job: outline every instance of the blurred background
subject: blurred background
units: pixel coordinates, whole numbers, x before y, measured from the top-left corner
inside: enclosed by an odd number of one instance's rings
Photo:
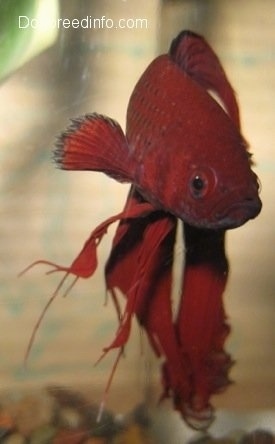
[[[24,353],[33,328],[43,308],[59,281],[57,273],[46,277],[47,267],[39,266],[18,280],[17,274],[35,259],[46,259],[69,266],[96,225],[122,209],[128,190],[128,185],[121,185],[99,173],[59,171],[52,162],[52,148],[56,135],[67,126],[69,118],[93,111],[105,114],[117,120],[124,127],[127,104],[134,85],[151,60],[168,49],[171,41],[181,29],[190,29],[204,35],[217,53],[237,93],[241,111],[243,133],[250,144],[255,160],[255,171],[261,179],[263,207],[261,215],[244,226],[228,233],[227,248],[231,272],[225,296],[226,311],[233,330],[226,345],[236,362],[230,374],[235,383],[213,400],[218,408],[232,413],[232,421],[240,421],[241,415],[262,415],[275,430],[273,419],[267,415],[275,406],[275,228],[274,184],[275,174],[275,4],[273,0],[151,0],[112,0],[8,1],[0,1],[0,54],[1,58],[0,109],[0,333],[0,390],[58,384],[87,387],[99,400],[116,355],[111,353],[94,368],[103,347],[112,341],[117,324],[116,314],[111,301],[105,306],[103,267],[110,250],[113,228],[102,243],[99,252],[99,269],[91,280],[79,282],[66,298],[58,297],[50,308],[40,329],[26,368],[23,364]],[[160,393],[158,365],[147,349],[141,354],[139,330],[135,324],[126,353],[115,375],[109,398],[110,406],[123,412],[155,390]],[[82,18],[88,16],[95,18],[107,17],[116,22],[121,18],[131,18],[131,28],[118,29],[105,27],[98,29],[57,29],[47,25],[45,18]],[[38,29],[17,27],[19,15],[40,18]]]

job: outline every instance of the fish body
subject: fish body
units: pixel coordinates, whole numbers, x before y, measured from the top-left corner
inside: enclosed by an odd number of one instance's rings
[[[127,113],[126,136],[123,132],[119,124],[112,119],[94,113],[75,120],[69,129],[60,137],[55,154],[56,163],[63,169],[80,169],[99,170],[122,182],[131,182],[152,205],[171,213],[185,222],[198,227],[216,229],[226,229],[235,228],[258,215],[261,209],[261,202],[258,195],[259,187],[257,177],[251,168],[250,156],[247,149],[247,144],[241,134],[236,114],[235,96],[227,80],[223,80],[225,93],[216,88],[221,98],[230,96],[230,104],[228,112],[204,89],[205,77],[201,79],[191,63],[183,67],[181,60],[177,56],[186,40],[200,40],[196,35],[185,33],[171,46],[170,53],[159,56],[151,63],[139,80],[130,98]],[[200,55],[201,50],[200,45],[197,51]]]
[[[216,101],[195,81],[189,76],[183,73],[179,66],[166,54],[154,60],[146,70],[137,84],[130,99],[127,114],[127,124],[126,135],[130,152],[135,159],[134,183],[144,197],[153,204],[170,212],[191,225],[208,228],[233,228],[243,224],[247,220],[256,216],[261,207],[258,195],[258,186],[257,179],[251,168],[245,142],[234,122]]]
[[[57,164],[61,169],[100,171],[121,182],[131,183],[131,188],[122,212],[106,220],[94,230],[70,266],[65,267],[44,260],[34,262],[51,265],[53,271],[63,271],[65,275],[50,300],[36,325],[28,349],[29,353],[36,332],[48,306],[56,296],[69,274],[75,275],[74,285],[78,278],[89,278],[97,268],[97,248],[111,223],[119,221],[105,269],[106,286],[111,295],[118,314],[119,326],[114,339],[104,352],[117,348],[119,353],[106,388],[107,393],[122,350],[128,339],[134,314],[145,332],[156,355],[163,358],[162,373],[163,397],[172,398],[174,406],[190,426],[196,429],[205,429],[213,422],[214,415],[210,400],[212,394],[220,392],[229,384],[228,372],[232,364],[231,358],[224,350],[224,344],[230,330],[227,322],[222,299],[228,276],[228,263],[225,252],[225,230],[235,228],[256,217],[261,209],[258,180],[252,169],[248,147],[241,133],[238,104],[233,90],[215,53],[203,38],[189,31],[184,31],[172,42],[169,52],[156,58],[148,67],[137,83],[129,100],[125,135],[119,124],[111,118],[94,113],[74,119],[69,127],[58,139],[54,156]],[[180,303],[175,318],[172,309],[172,285],[175,239],[178,219],[183,220],[185,249]],[[116,291],[117,287],[126,296],[125,310],[121,310]],[[217,94],[222,106],[210,95],[209,90]]]

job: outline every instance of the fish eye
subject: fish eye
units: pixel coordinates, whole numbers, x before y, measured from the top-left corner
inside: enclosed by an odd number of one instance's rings
[[[203,197],[210,192],[210,190],[214,188],[216,180],[215,179],[215,175],[211,169],[207,169],[203,168],[203,169],[193,171],[189,181],[189,189],[191,194],[193,198],[201,198]]]
[[[205,185],[205,183],[203,179],[198,175],[196,175],[193,179],[192,184],[193,190],[198,193],[200,193],[203,189]]]
[[[191,193],[194,198],[199,198],[204,196],[206,192],[207,185],[207,181],[205,177],[204,178],[201,174],[195,173],[197,174],[193,175],[190,181],[189,185]]]

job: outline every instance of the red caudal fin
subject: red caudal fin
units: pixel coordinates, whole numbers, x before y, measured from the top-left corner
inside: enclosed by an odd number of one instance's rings
[[[117,310],[119,319],[123,319],[117,295],[117,288],[129,299],[134,294],[136,287],[144,285],[139,274],[141,272],[140,261],[144,259],[143,254],[148,243],[150,251],[152,248],[152,240],[149,235],[150,231],[150,227],[155,227],[156,222],[164,218],[164,213],[157,210],[144,217],[137,218],[133,220],[125,218],[121,220],[118,226],[113,240],[111,253],[105,267],[105,276],[107,289],[111,294],[114,303]],[[124,211],[131,211],[131,207],[145,201],[143,198],[133,186],[129,192]],[[146,300],[146,295],[141,295],[141,301]],[[147,280],[149,271],[144,270],[145,275]],[[156,230],[154,234],[158,234]]]
[[[230,84],[217,56],[205,40],[204,38],[190,31],[182,31],[172,42],[170,49],[169,54],[176,64],[205,89],[214,91],[222,101],[229,115],[237,127],[240,128],[239,110],[234,91]]]
[[[167,397],[173,396],[180,393],[183,400],[189,398],[190,390],[190,386],[189,375],[182,359],[181,349],[178,340],[173,320],[172,303],[172,268],[174,256],[175,237],[177,225],[176,219],[171,216],[166,215],[166,217],[157,221],[150,226],[146,234],[148,236],[144,253],[147,255],[151,254],[150,262],[148,262],[146,274],[141,288],[143,296],[143,300],[136,313],[139,321],[147,333],[150,342],[156,354],[163,358],[163,372],[162,376],[163,392],[161,399]],[[150,241],[154,231],[160,230],[163,231],[165,227],[170,227],[166,235],[156,249],[152,253]]]
[[[36,261],[22,271],[19,276],[25,273],[34,266],[40,264],[50,265],[52,268],[47,274],[59,271],[62,271],[68,274],[72,274],[78,277],[85,278],[91,277],[97,267],[97,260],[96,249],[103,237],[106,233],[109,226],[113,223],[124,218],[130,219],[145,215],[154,210],[150,203],[145,202],[132,206],[131,210],[123,211],[109,218],[98,226],[91,234],[85,243],[82,249],[70,266],[61,266],[49,261],[41,260]]]
[[[113,120],[97,113],[92,113],[72,120],[71,124],[68,128],[57,140],[54,154],[54,158],[57,164],[61,169],[72,170],[90,170],[103,172],[121,182],[128,182],[132,180],[134,172],[135,163],[131,157],[126,138],[119,124]]]
[[[136,315],[140,323],[146,330],[150,340],[157,355],[164,355],[157,341],[157,333],[165,337],[167,348],[171,356],[171,362],[177,369],[180,358],[180,354],[176,344],[176,337],[172,323],[172,315],[170,295],[171,291],[171,273],[165,273],[168,264],[169,271],[172,263],[172,257],[167,258],[161,254],[163,250],[162,245],[168,241],[169,248],[173,250],[176,222],[175,218],[161,211],[156,211],[144,217],[144,220],[122,221],[119,225],[113,246],[115,252],[111,254],[106,270],[106,283],[116,301],[115,290],[114,286],[124,290],[127,300],[124,312],[120,319],[119,327],[115,337],[111,344],[103,350],[103,354],[100,359],[110,350],[116,348],[120,349],[111,372],[105,391],[99,414],[101,414],[115,370],[121,355],[121,351],[128,340],[133,316]],[[134,205],[139,198],[138,192],[128,197],[125,211],[130,211],[129,206]],[[135,238],[136,242],[130,242],[129,231],[132,232],[132,223],[138,231],[138,237]],[[111,263],[120,250],[120,261]],[[166,300],[161,304],[157,303],[160,296]],[[160,320],[154,325],[153,319]],[[159,267],[159,260],[162,264],[162,268]],[[168,286],[162,284],[168,281]],[[156,315],[152,313],[157,310]],[[163,273],[160,278],[159,273]]]
[[[97,267],[97,248],[103,237],[106,233],[109,226],[113,223],[124,218],[130,219],[134,219],[137,217],[143,217],[154,210],[150,204],[146,202],[142,202],[132,206],[131,208],[123,211],[115,216],[111,217],[101,224],[93,231],[80,252],[70,266],[63,266],[44,260],[39,260],[33,263],[21,272],[20,275],[22,275],[35,265],[42,264],[48,265],[52,268],[46,274],[62,271],[66,274],[63,277],[45,307],[34,328],[27,350],[25,360],[27,359],[37,332],[47,310],[63,286],[66,280],[70,274],[76,276],[72,283],[65,292],[66,295],[76,282],[78,278],[87,278],[92,276]]]
[[[151,295],[148,291],[148,287],[151,287],[152,269],[154,271],[156,255],[158,254],[160,246],[171,230],[173,230],[175,223],[173,216],[167,216],[163,211],[156,211],[146,217],[142,228],[139,232],[139,241],[135,244],[131,245],[129,249],[124,249],[125,245],[123,241],[127,242],[128,237],[122,237],[120,242],[116,245],[121,248],[122,254],[121,261],[118,266],[119,273],[114,272],[110,267],[106,269],[106,279],[108,288],[117,287],[124,290],[127,299],[125,310],[122,316],[116,337],[110,346],[105,348],[105,352],[113,348],[122,347],[127,341],[130,331],[132,317],[135,313],[142,325],[151,301]],[[126,272],[131,277],[123,280]]]
[[[133,272],[136,268],[137,264],[136,259],[141,246],[146,227],[150,221],[150,214],[144,217],[136,218],[132,220],[125,218],[121,220],[117,228],[112,244],[112,249],[108,260],[105,267],[105,276],[107,288],[110,291],[115,288],[119,288],[124,295],[126,295],[132,286]],[[125,212],[130,211],[132,207],[145,202],[142,196],[131,186],[124,209]]]
[[[124,345],[129,335],[132,316],[135,315],[146,333],[156,355],[163,358],[165,367],[165,375],[163,379],[163,397],[168,397],[175,393],[180,393],[183,399],[188,399],[190,383],[182,359],[181,352],[173,322],[171,294],[172,288],[172,269],[177,219],[161,211],[156,211],[145,217],[129,221],[123,219],[119,225],[113,243],[112,251],[106,266],[106,277],[107,287],[111,291],[117,305],[115,288],[119,288],[127,297],[126,309],[115,341],[111,344],[111,348]],[[135,201],[143,199],[138,192],[132,190],[128,197],[126,207],[132,205]]]
[[[226,321],[222,298],[227,279],[228,267],[224,251],[224,232],[204,231],[185,225],[186,261],[182,297],[176,324],[181,351],[188,372],[191,376],[190,397],[184,400],[179,396],[175,398],[175,406],[182,414],[189,424],[196,428],[208,427],[213,419],[212,410],[209,400],[212,394],[219,392],[229,384],[228,371],[232,364],[230,357],[223,349],[224,343],[230,329]]]

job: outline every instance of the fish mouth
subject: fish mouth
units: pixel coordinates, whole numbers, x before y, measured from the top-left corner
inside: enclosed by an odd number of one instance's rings
[[[220,228],[225,228],[227,229],[236,228],[242,225],[249,220],[255,218],[260,212],[262,207],[262,203],[259,197],[257,195],[256,197],[250,198],[250,197],[229,206],[223,211],[218,211],[215,213],[215,217]]]

